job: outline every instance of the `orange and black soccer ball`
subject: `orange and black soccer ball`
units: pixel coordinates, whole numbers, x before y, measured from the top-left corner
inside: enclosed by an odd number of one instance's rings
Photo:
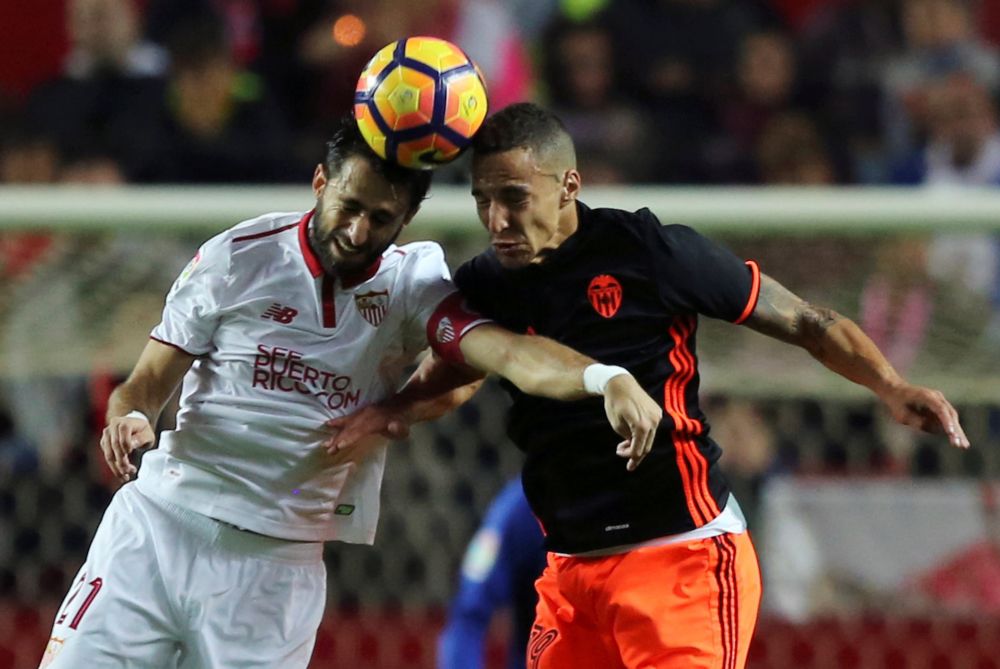
[[[367,64],[358,80],[354,102],[354,116],[363,137],[378,155],[412,169],[430,169],[455,159],[468,145],[486,117],[488,101],[484,80],[477,66],[459,47],[445,40],[431,37],[411,37],[388,44],[377,52]]]

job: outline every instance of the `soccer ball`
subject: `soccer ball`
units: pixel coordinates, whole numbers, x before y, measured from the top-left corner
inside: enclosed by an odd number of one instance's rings
[[[388,44],[377,52],[361,73],[355,93],[354,115],[363,138],[378,155],[413,169],[429,169],[453,160],[468,146],[487,114],[488,100],[483,78],[477,66],[460,48],[445,40],[429,37],[411,37]]]

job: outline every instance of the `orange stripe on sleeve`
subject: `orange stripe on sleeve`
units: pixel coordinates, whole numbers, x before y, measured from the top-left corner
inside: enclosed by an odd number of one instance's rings
[[[752,314],[756,306],[759,297],[760,285],[760,270],[756,261],[751,260],[747,260],[746,265],[750,268],[752,276],[752,281],[750,293],[747,303],[739,318],[734,321],[734,324],[741,324]]]

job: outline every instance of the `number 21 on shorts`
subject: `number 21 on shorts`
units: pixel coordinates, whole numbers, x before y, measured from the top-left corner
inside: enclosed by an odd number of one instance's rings
[[[84,571],[78,579],[56,619],[56,626],[63,625],[71,612],[75,612],[68,625],[70,629],[76,630],[86,612],[100,591],[103,584],[103,579],[99,577],[86,582],[87,575]],[[89,587],[89,591],[78,607],[73,609],[74,602],[87,585]]]

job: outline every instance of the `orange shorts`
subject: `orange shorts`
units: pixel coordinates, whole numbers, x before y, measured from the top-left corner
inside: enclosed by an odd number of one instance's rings
[[[527,653],[527,669],[743,669],[760,606],[761,580],[756,554],[747,532],[674,544],[636,549],[626,553],[596,558],[579,558],[548,554],[548,565],[536,583],[539,601]]]

